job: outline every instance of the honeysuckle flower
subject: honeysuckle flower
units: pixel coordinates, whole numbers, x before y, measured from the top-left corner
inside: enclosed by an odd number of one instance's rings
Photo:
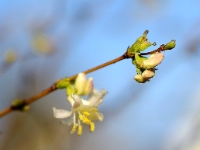
[[[81,135],[82,133],[82,127],[81,123],[89,125],[91,133],[92,132],[95,130],[95,125],[93,121],[97,120],[102,122],[104,117],[103,114],[98,111],[98,107],[99,105],[103,100],[103,98],[107,92],[105,90],[101,90],[99,93],[97,90],[93,89],[87,100],[82,99],[79,95],[73,94],[69,98],[73,100],[71,104],[72,106],[71,111],[66,110],[62,109],[55,109],[57,108],[53,107],[53,113],[55,118],[63,119],[66,118],[71,118],[71,122],[73,122],[73,126],[71,132],[72,133],[74,133],[78,127],[78,132],[77,130],[78,135]]]
[[[78,127],[78,132],[77,130],[78,135],[82,135],[82,127],[81,123],[89,125],[91,133],[92,132],[93,132],[95,128],[95,125],[93,121],[98,120],[98,121],[102,121],[104,117],[103,114],[98,111],[98,107],[103,101],[103,97],[108,93],[104,90],[99,91],[93,88],[93,79],[91,78],[90,77],[87,81],[85,74],[83,73],[79,73],[74,84],[75,85],[69,85],[66,89],[67,94],[67,98],[71,105],[72,106],[71,111],[66,110],[62,109],[56,109],[54,106],[53,109],[54,117],[59,119],[70,118],[69,122],[73,122],[73,126],[71,132],[72,133],[74,133]],[[81,97],[83,96],[87,96],[85,95],[89,96],[87,100]]]

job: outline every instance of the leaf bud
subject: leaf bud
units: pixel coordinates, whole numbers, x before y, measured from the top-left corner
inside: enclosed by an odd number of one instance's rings
[[[164,50],[169,50],[173,49],[176,45],[176,41],[174,40],[172,40],[164,46]]]

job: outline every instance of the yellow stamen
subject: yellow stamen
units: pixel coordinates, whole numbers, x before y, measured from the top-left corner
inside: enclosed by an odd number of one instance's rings
[[[84,116],[84,119],[81,121],[86,124],[90,124],[91,122],[91,120]]]
[[[82,113],[86,116],[89,116],[91,114],[89,112],[85,111]]]
[[[92,133],[95,129],[95,125],[92,121],[90,124],[90,130]]]
[[[79,124],[74,124],[70,133],[71,134],[73,134],[75,132],[78,125]]]
[[[91,120],[86,117],[86,116],[79,113],[79,118],[82,122],[86,124],[90,124],[91,122]]]
[[[82,125],[79,125],[78,128],[78,132],[77,133],[79,136],[82,135]]]
[[[82,118],[84,118],[82,114],[79,113],[79,119],[82,120],[84,119]]]

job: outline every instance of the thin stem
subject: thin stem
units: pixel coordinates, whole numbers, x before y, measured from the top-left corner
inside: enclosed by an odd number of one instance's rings
[[[24,105],[27,105],[39,99],[52,92],[56,90],[57,90],[56,83],[56,81],[53,85],[44,90],[40,93],[26,100],[24,100]]]
[[[153,54],[157,52],[160,52],[166,50],[164,48],[165,44],[162,44],[158,49],[145,53],[140,53],[140,55],[148,55]]]
[[[57,89],[56,85],[58,81],[54,83],[49,87],[38,94],[28,99],[22,101],[22,105],[19,106],[22,107],[30,104],[35,101],[36,101],[50,93],[56,90],[57,90]],[[83,72],[86,74],[93,72],[102,68],[110,65],[120,61],[124,59],[128,58],[126,54],[125,56],[126,52],[125,54],[112,60],[95,67],[87,70]],[[0,112],[0,118],[6,115],[14,110],[20,110],[18,109],[20,108],[11,106],[7,108]],[[78,74],[72,76],[68,79],[72,80],[75,80]]]
[[[0,117],[2,117],[6,115],[12,111],[13,110],[12,107],[9,107],[0,112]]]
[[[49,87],[38,94],[28,99],[23,100],[21,105],[17,107],[12,106],[12,105],[9,107],[0,112],[0,118],[15,110],[19,110],[25,106],[31,104],[31,103],[36,101],[50,93],[58,89],[57,86],[56,87],[58,81],[57,81],[54,83]],[[123,55],[112,60],[95,67],[87,70],[83,72],[83,73],[87,74],[93,72],[102,68],[110,65],[120,61],[124,59],[133,58],[134,56],[134,54],[129,54],[128,51],[129,47],[128,46],[127,50],[124,55]],[[152,54],[158,52],[164,51],[164,44],[162,44],[159,48],[153,51],[145,53],[140,53],[140,55],[147,55]],[[75,78],[79,75],[77,74],[75,75],[74,75],[69,78],[71,81],[77,79]]]
[[[93,72],[102,68],[110,65],[120,61],[126,58],[129,58],[125,55],[123,55],[119,57],[107,62],[93,68],[87,70],[83,72],[83,73],[87,74]],[[71,76],[70,79],[71,80],[77,79],[76,78],[78,74]]]

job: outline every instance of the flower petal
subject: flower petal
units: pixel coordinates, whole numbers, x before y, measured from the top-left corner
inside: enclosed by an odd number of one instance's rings
[[[67,99],[70,103],[72,107],[74,105],[74,101],[71,96],[68,96]]]
[[[72,115],[72,111],[68,111],[63,109],[56,109],[54,106],[53,108],[53,113],[55,118],[59,118],[60,119],[66,118]]]
[[[103,102],[103,98],[108,92],[103,89],[102,89],[100,93],[99,91],[95,89],[94,88],[92,92],[89,96],[88,101],[84,101],[83,99],[83,104],[85,105],[98,106]]]
[[[86,77],[84,73],[79,73],[76,79],[75,84],[75,89],[77,90],[76,94],[79,95],[83,94],[85,88],[86,82]]]
[[[88,116],[89,119],[93,121],[95,120],[102,121],[103,121],[104,117],[102,113],[98,112],[92,112],[94,113],[90,113],[92,114]]]
[[[74,110],[76,108],[83,104],[82,101],[82,100],[78,95],[74,94],[71,95],[73,96],[71,96],[74,101],[74,103],[72,107],[73,107]]]
[[[104,117],[102,113],[96,112],[96,114],[98,118],[99,121],[103,121]]]

